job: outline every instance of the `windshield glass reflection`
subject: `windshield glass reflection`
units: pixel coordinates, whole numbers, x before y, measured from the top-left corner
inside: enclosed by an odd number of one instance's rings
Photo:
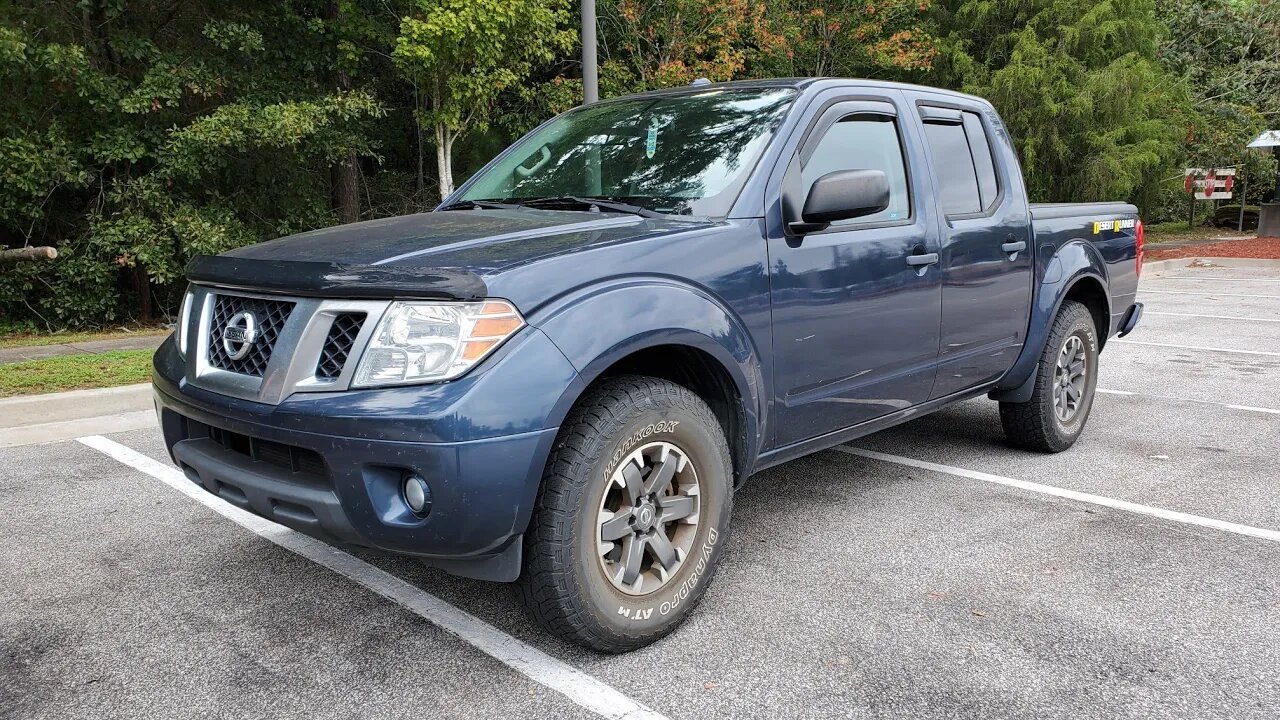
[[[567,113],[527,137],[512,153],[478,177],[462,196],[461,200],[518,203],[566,197],[612,200],[669,214],[725,215],[745,177],[793,100],[793,89],[771,89],[721,90],[604,102]]]

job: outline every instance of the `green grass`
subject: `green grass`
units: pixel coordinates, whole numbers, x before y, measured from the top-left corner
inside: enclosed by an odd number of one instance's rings
[[[99,354],[74,355],[0,365],[0,397],[37,394],[79,389],[110,387],[146,382],[150,377],[153,351],[149,350],[110,351]]]
[[[1146,242],[1150,244],[1158,244],[1163,242],[1209,240],[1231,237],[1248,237],[1255,233],[1239,233],[1233,228],[1220,228],[1209,225],[1201,225],[1191,228],[1186,221],[1169,221],[1171,222],[1145,224]]]
[[[1185,234],[1191,231],[1189,224],[1185,221],[1169,221],[1169,222],[1146,224],[1144,225],[1147,237],[1177,234]]]
[[[0,328],[0,349],[6,348],[40,346],[56,344],[86,342],[90,341],[163,335],[169,332],[167,328],[159,327],[143,326],[132,330],[121,329],[106,331],[41,333],[25,328],[6,333]]]

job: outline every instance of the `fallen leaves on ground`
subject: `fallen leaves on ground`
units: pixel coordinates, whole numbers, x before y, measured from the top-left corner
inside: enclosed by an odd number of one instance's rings
[[[1145,255],[1146,261],[1202,257],[1225,257],[1267,259],[1280,259],[1280,237],[1256,237],[1188,247],[1160,249],[1148,245]]]

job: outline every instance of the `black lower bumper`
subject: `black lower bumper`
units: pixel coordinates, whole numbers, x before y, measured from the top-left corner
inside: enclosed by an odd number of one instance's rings
[[[256,459],[253,454],[245,454],[229,448],[217,439],[206,435],[178,441],[171,449],[174,460],[189,478],[208,491],[237,506],[325,540],[345,544],[362,545],[364,540],[347,517],[335,492],[326,484],[326,476]],[[204,426],[199,432],[218,434],[218,429]]]
[[[415,557],[454,574],[496,581],[513,581],[520,572],[522,536],[536,488],[540,458],[554,438],[554,430],[459,443],[409,443],[315,434],[261,422],[261,418],[241,418],[235,409],[206,407],[182,394],[170,394],[157,386],[156,399],[166,443],[173,458],[189,479],[228,502],[263,517],[334,544],[362,547]],[[402,490],[404,479],[412,473],[424,478],[430,487],[430,512],[415,514],[407,505]]]

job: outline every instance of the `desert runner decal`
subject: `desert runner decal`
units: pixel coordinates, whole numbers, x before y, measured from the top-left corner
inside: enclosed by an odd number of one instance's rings
[[[1113,219],[1115,220],[1093,221],[1093,234],[1098,235],[1104,230],[1110,230],[1114,232],[1118,232],[1124,229],[1132,229],[1136,227],[1136,219]]]

